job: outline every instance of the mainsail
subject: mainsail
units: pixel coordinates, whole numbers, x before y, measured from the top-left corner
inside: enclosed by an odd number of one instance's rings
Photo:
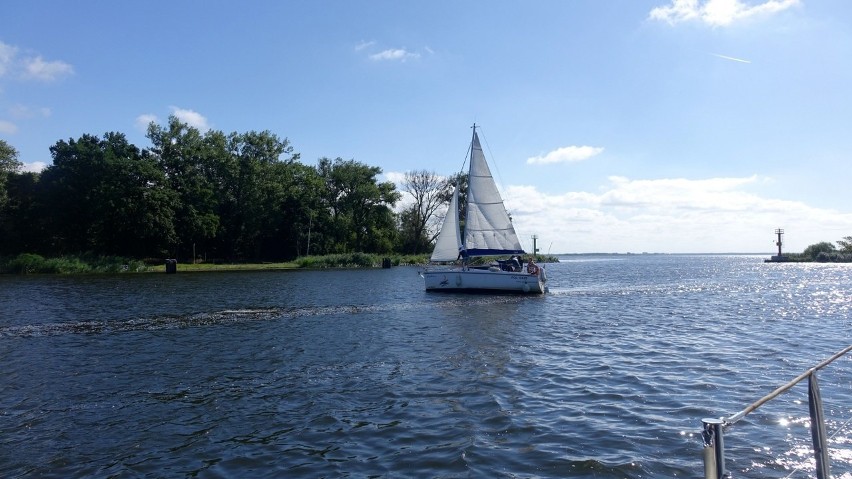
[[[442,227],[436,240],[436,244],[431,257],[431,262],[449,262],[458,259],[461,245],[458,216],[458,187],[456,187],[447,212],[443,222]]]
[[[479,256],[513,254],[525,254],[521,246],[487,163],[474,126],[469,170],[464,247],[468,256]]]

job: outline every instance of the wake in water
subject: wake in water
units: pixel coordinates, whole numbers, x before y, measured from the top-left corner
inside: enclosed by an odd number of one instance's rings
[[[371,305],[316,306],[292,308],[251,308],[195,313],[184,315],[165,315],[142,318],[134,318],[123,320],[81,321],[12,326],[0,326],[0,338],[26,338],[74,334],[95,335],[139,331],[153,331],[224,325],[328,315],[358,314],[407,310],[435,307],[436,303],[397,303],[393,304]],[[468,304],[489,304],[521,301],[519,297],[476,297],[454,295],[442,297],[439,304],[448,305],[461,302]]]
[[[209,313],[199,313],[183,316],[159,316],[148,318],[136,318],[120,321],[82,321],[16,326],[0,327],[0,338],[22,338],[74,334],[106,334],[133,331],[150,331],[205,326],[254,321],[263,321],[277,318],[282,316],[282,311],[278,309],[247,309],[245,310],[227,310]]]

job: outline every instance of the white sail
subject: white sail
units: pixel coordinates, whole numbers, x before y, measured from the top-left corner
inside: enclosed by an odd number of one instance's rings
[[[459,229],[458,212],[458,187],[454,192],[440,231],[436,241],[435,247],[431,257],[431,262],[444,262],[455,261],[458,257],[461,244]]]
[[[508,261],[494,261],[487,265],[475,264],[467,261],[468,256],[497,256],[513,254],[524,254],[485,159],[474,124],[474,130],[471,147],[466,208],[464,244],[460,241],[458,213],[459,201],[458,184],[454,193],[431,259],[432,262],[447,262],[456,260],[461,253],[466,261],[451,268],[443,267],[427,268],[421,272],[427,291],[478,292],[489,292],[531,294],[545,293],[547,280],[544,268],[536,265],[531,259],[522,270]]]
[[[487,163],[474,127],[469,169],[464,248],[469,256],[499,255],[508,254],[525,254],[521,246]]]

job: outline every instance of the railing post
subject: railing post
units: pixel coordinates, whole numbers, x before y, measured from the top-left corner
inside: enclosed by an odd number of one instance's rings
[[[816,470],[816,477],[819,479],[830,479],[830,474],[829,459],[824,419],[821,397],[817,379],[815,371],[809,376],[809,390],[808,394],[811,425],[811,431],[814,451]]]
[[[724,448],[723,431],[722,433],[723,419],[706,418],[702,420],[704,428],[702,435],[704,440],[704,453],[705,479],[722,479],[726,474],[725,465]]]

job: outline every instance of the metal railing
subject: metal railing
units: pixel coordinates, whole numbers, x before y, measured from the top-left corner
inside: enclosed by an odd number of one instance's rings
[[[706,418],[702,420],[703,426],[702,436],[704,443],[703,457],[704,461],[705,479],[721,479],[728,475],[725,466],[725,461],[723,428],[732,425],[765,403],[785,392],[806,378],[809,382],[809,391],[808,395],[811,424],[811,434],[813,442],[816,467],[816,478],[821,479],[830,479],[829,460],[822,403],[816,372],[852,350],[852,344],[841,351],[814,367],[737,413],[727,418]]]

